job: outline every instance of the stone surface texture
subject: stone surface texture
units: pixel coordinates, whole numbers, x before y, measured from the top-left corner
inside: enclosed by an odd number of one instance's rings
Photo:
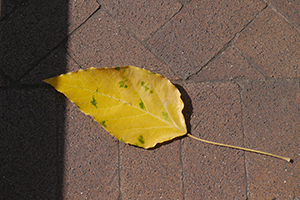
[[[150,37],[169,20],[181,9],[182,5],[178,1],[174,0],[160,0],[156,1],[140,0],[137,1],[133,0],[99,0],[99,3],[105,7],[112,16],[123,24],[134,34],[141,40],[145,40]]]
[[[300,42],[300,38],[299,31],[295,30],[292,25],[287,22],[279,15],[271,9],[266,9],[258,18],[254,20],[252,24],[248,26],[235,43],[235,46],[243,52],[245,56],[250,58],[255,65],[261,68],[267,77],[286,78],[300,78],[300,68],[299,64],[300,60],[300,46],[298,45]]]
[[[289,1],[273,0],[268,0],[269,3],[275,11],[277,11],[278,14],[284,16],[282,17],[286,18],[287,22],[292,24],[294,26],[299,30],[300,26],[300,3],[299,1],[287,0]]]
[[[137,148],[133,148],[130,146],[124,144],[120,145],[120,179],[122,199],[183,199],[182,186],[182,169],[180,149],[180,141],[177,140],[172,143],[167,144],[152,150],[148,150]]]
[[[242,30],[266,5],[260,1],[231,1],[192,1],[188,4],[173,18],[149,40],[148,44],[153,50],[155,54],[165,60],[176,74],[184,78],[186,78],[197,72],[211,59],[228,43],[234,38],[236,34]]]
[[[154,1],[138,0],[95,0],[91,1],[77,0],[64,1],[2,0],[0,4],[0,97],[0,199],[113,199],[117,200],[138,199],[242,199],[246,200],[267,199],[300,199],[299,133],[300,127],[300,24],[300,1],[284,0],[158,0]],[[83,114],[68,98],[41,80],[80,69],[124,66],[131,65],[150,70],[169,78],[180,91],[185,106],[183,111],[186,121],[188,133],[206,140],[254,149],[292,158],[293,163],[271,157],[204,143],[185,136],[160,144],[151,149],[143,149],[120,142],[103,129],[92,117]]]
[[[124,27],[122,26],[108,14],[102,10],[99,10],[91,19],[70,36],[69,41],[68,51],[70,55],[82,68],[96,67],[108,67],[132,65],[138,67],[144,68],[160,74],[170,79],[177,79],[170,69],[161,62],[137,40],[130,36]],[[98,31],[100,30],[106,30],[104,31]]]
[[[261,82],[261,81],[244,84],[242,93],[244,118],[245,140],[245,146],[259,150],[273,153],[279,155],[283,155],[296,159],[293,164],[288,165],[280,160],[276,160],[258,155],[246,153],[246,166],[249,178],[249,195],[251,199],[292,199],[299,198],[300,194],[299,188],[300,186],[299,178],[300,174],[299,168],[299,157],[300,139],[296,135],[299,133],[300,127],[299,119],[300,115],[300,108],[298,96],[299,92],[299,82],[282,80],[270,80],[272,81]]]
[[[191,79],[199,81],[228,81],[236,79],[241,80],[263,80],[264,76],[257,69],[252,67],[245,57],[233,46],[228,48],[220,54],[197,74],[191,77]]]
[[[84,115],[75,105],[70,102],[67,102],[66,109],[69,115],[65,117],[65,129],[64,147],[65,151],[64,162],[64,179],[63,196],[67,199],[117,199],[119,195],[119,167],[118,163],[119,158],[118,147],[118,142],[102,128],[89,116]]]
[[[209,144],[204,144],[190,138],[185,138],[182,142],[184,178],[184,189],[185,199],[222,199],[226,196],[226,199],[247,199],[247,184],[245,175],[244,158],[244,152],[222,147],[213,146]],[[191,133],[195,136],[214,142],[225,143],[239,146],[243,145],[242,111],[239,92],[239,85],[230,83],[203,83],[199,84],[188,84],[183,86],[192,100],[193,113],[191,117]]]

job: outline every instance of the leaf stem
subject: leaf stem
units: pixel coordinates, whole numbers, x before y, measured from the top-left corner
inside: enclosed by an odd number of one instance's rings
[[[196,140],[206,143],[215,145],[225,147],[234,148],[232,149],[237,149],[250,152],[261,154],[265,155],[270,156],[284,160],[288,162],[293,162],[291,158],[281,156],[269,153],[256,150],[240,147],[224,144],[213,142],[198,138],[188,133],[187,136],[188,136]]]

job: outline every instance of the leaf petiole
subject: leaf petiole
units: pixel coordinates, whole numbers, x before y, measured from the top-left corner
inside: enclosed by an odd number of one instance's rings
[[[206,143],[216,145],[218,146],[227,147],[240,150],[256,153],[265,155],[270,156],[284,160],[288,162],[292,162],[294,161],[290,158],[277,155],[269,153],[256,150],[240,147],[224,144],[213,142],[198,138],[188,133],[187,136],[188,136],[196,140]]]

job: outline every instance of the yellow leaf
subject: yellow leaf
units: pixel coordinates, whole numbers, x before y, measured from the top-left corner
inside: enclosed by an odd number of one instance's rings
[[[96,69],[92,68],[85,70],[80,70],[44,80],[44,82],[51,84],[59,91],[63,93],[73,102],[86,114],[90,115],[108,131],[119,140],[139,147],[148,148],[154,147],[158,143],[170,140],[176,137],[187,134],[189,137],[202,142],[219,146],[232,148],[275,157],[290,162],[294,161],[290,158],[281,156],[261,151],[240,147],[209,141],[195,137],[187,132],[184,118],[182,112],[184,105],[180,97],[180,92],[169,80],[162,76],[149,71],[131,66],[107,68]]]
[[[166,78],[160,75],[147,70],[131,66],[107,68],[96,69],[92,68],[85,70],[80,70],[44,80],[44,82],[51,84],[57,90],[62,93],[78,106],[80,110],[86,114],[90,115],[108,131],[119,140],[130,144],[145,148],[149,148],[153,147],[158,143],[170,140],[176,137],[184,135],[187,133],[185,122],[182,112],[184,105],[180,97],[180,93],[176,87]]]

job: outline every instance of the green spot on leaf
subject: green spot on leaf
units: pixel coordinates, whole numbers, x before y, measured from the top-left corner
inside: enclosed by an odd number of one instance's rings
[[[125,76],[123,79],[123,80],[118,82],[119,84],[120,89],[121,87],[125,88],[129,87],[125,84],[128,80]]]
[[[145,88],[145,91],[148,91],[149,89],[149,87],[145,84],[146,83],[142,81],[141,84],[141,86]]]
[[[125,83],[124,81],[120,81],[119,84],[120,89],[122,87],[124,87]]]
[[[140,98],[140,103],[139,104],[140,108],[144,110],[145,108],[145,106],[142,100]]]
[[[124,142],[125,142],[123,138],[120,138],[119,141]]]
[[[150,94],[153,94],[153,90],[150,90]]]
[[[98,87],[96,90],[97,94],[98,92]]]
[[[94,95],[93,95],[92,99],[91,104],[97,108],[98,110],[97,103],[97,102]]]
[[[141,134],[138,138],[139,142],[142,144],[146,143],[145,142],[144,139],[142,135]]]
[[[102,121],[100,123],[103,127],[107,128],[106,121],[106,120]]]
[[[120,67],[115,67],[114,69],[118,71],[120,71]]]
[[[166,121],[170,121],[169,116],[168,118],[168,113],[164,112],[162,112],[162,114],[164,118]]]

